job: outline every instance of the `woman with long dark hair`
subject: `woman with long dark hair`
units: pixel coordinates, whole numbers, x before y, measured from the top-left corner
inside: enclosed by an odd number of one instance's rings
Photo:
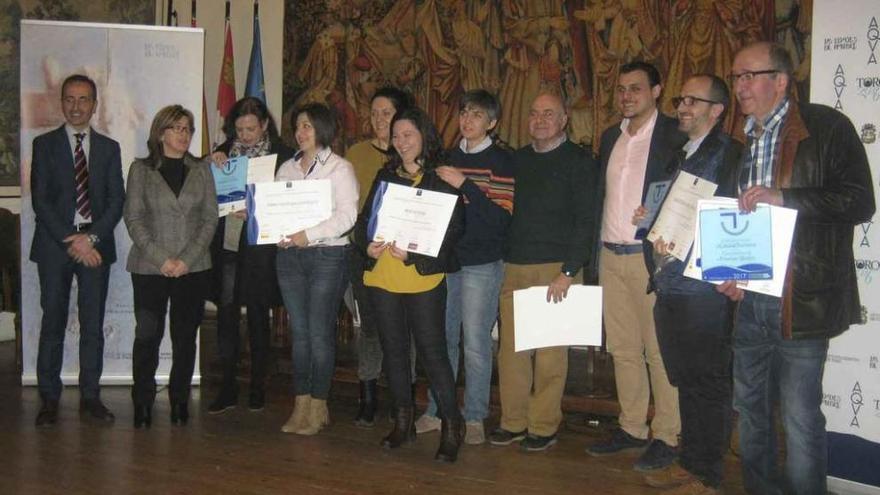
[[[189,419],[188,404],[196,354],[197,330],[203,318],[205,301],[210,281],[211,260],[209,246],[216,227],[218,211],[214,182],[207,162],[195,158],[188,151],[194,130],[194,118],[190,111],[179,105],[171,105],[160,110],[153,120],[148,141],[149,156],[134,161],[129,169],[124,218],[132,243],[126,266],[132,277],[136,326],[133,350],[133,377],[134,427],[151,426],[153,404],[156,393],[155,371],[158,365],[160,344],[163,336],[166,311],[170,301],[170,333],[172,345],[172,366],[168,385],[172,424],[185,425]]]
[[[244,210],[230,214],[220,220],[212,247],[215,296],[217,300],[217,341],[223,376],[220,392],[208,409],[209,414],[220,414],[236,406],[238,401],[237,370],[240,350],[239,327],[242,305],[246,306],[251,359],[250,368],[250,385],[248,406],[251,411],[263,410],[265,402],[264,385],[269,351],[270,309],[282,304],[275,276],[275,246],[269,245],[250,246],[247,241],[247,219]],[[274,120],[265,104],[257,98],[247,96],[235,103],[228,115],[223,129],[227,139],[211,155],[214,165],[220,167],[230,158],[245,156],[249,158],[277,154],[275,169],[293,156],[293,151],[280,140]],[[233,242],[224,242],[229,237]]]
[[[452,249],[463,230],[463,212],[460,198],[437,257],[410,253],[391,243],[376,242],[367,237],[367,225],[380,198],[376,198],[380,183],[385,182],[456,195],[457,191],[437,176],[436,168],[444,163],[442,144],[436,129],[427,114],[418,108],[409,108],[395,114],[392,124],[392,144],[394,150],[387,165],[378,172],[355,229],[355,241],[369,259],[363,279],[376,314],[388,381],[395,405],[394,428],[381,442],[387,448],[395,448],[415,440],[414,416],[410,364],[410,341],[414,339],[418,358],[423,365],[437,399],[442,426],[441,441],[435,459],[447,462],[455,462],[462,437],[462,419],[456,405],[455,384],[447,353],[444,327],[446,294],[445,274],[460,269]]]

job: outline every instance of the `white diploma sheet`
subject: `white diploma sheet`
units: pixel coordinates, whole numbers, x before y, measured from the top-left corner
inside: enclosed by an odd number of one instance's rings
[[[397,247],[406,251],[434,257],[438,255],[441,246],[458,198],[457,195],[444,193],[389,183],[383,183],[384,192],[376,217],[375,231],[372,236],[373,241],[386,243],[394,242]]]
[[[694,241],[694,226],[698,217],[697,212],[697,204],[699,200],[711,198],[717,189],[717,184],[681,170],[672,186],[647,237],[651,243],[661,237],[668,245],[669,254],[683,262],[688,254]]]
[[[289,235],[314,226],[331,217],[332,211],[331,184],[329,180],[299,180],[282,182],[265,182],[248,185],[247,205],[248,209],[248,240],[249,244],[275,244]]]
[[[569,288],[567,297],[560,303],[547,302],[546,298],[548,286],[540,286],[514,291],[514,301],[515,352],[547,347],[562,346],[600,346],[602,342],[602,288],[598,286],[573,285]]]
[[[797,210],[758,203],[769,207],[771,212],[773,276],[770,280],[747,280],[737,281],[737,286],[745,290],[781,298],[788,265],[788,261],[797,217]],[[699,221],[694,221],[695,239],[692,255],[688,261],[683,274],[691,278],[702,280],[702,271],[697,262],[701,255],[699,228]],[[700,200],[698,204],[698,211],[705,209],[716,209],[720,207],[737,207],[737,200],[729,198],[714,198],[706,200]],[[709,281],[716,285],[720,285],[722,281]]]
[[[246,184],[250,184],[266,182],[274,182],[275,168],[277,160],[277,154],[272,154],[263,156],[250,158],[248,161]]]

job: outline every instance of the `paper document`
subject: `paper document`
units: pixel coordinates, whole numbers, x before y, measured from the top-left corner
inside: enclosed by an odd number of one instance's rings
[[[548,287],[540,286],[514,291],[514,301],[515,351],[519,351],[556,346],[581,346],[585,345],[600,346],[602,342],[602,288],[598,286],[573,285],[569,288],[567,297],[560,303],[548,303],[546,299]]]
[[[797,216],[797,211],[793,209],[766,205],[760,202],[758,206],[769,206],[770,210],[773,240],[772,245],[773,273],[773,278],[766,280],[758,280],[738,281],[737,285],[745,290],[777,297],[781,297],[787,270],[789,257]],[[701,257],[699,222],[695,222],[695,239],[692,256],[689,258],[683,274],[688,277],[703,281],[702,269],[698,266],[697,260]],[[708,200],[700,200],[698,208],[736,207],[738,200],[729,198],[715,198]],[[719,285],[722,281],[709,281],[714,284]]]
[[[318,224],[331,217],[332,211],[331,184],[329,180],[302,180],[282,182],[266,182],[247,185],[248,241],[249,245],[266,244],[276,244],[287,236]]]
[[[368,234],[373,241],[389,243],[394,242],[398,248],[411,252],[436,257],[444,240],[447,229],[458,199],[457,195],[444,193],[389,183],[383,181],[376,192],[376,200],[373,206],[373,216],[368,223]]]
[[[668,245],[669,254],[681,261],[685,261],[694,239],[694,226],[697,216],[697,202],[701,199],[711,198],[717,189],[717,184],[686,172],[681,171],[673,183],[654,224],[646,237],[651,243],[661,237]]]
[[[274,182],[275,169],[277,158],[277,154],[272,154],[264,156],[249,158],[247,168],[247,177],[246,184],[252,184],[262,182]]]

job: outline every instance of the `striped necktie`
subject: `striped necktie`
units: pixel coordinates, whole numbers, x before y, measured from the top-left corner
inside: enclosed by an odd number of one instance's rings
[[[83,140],[86,133],[74,133],[77,141],[74,152],[74,165],[76,192],[77,196],[76,203],[77,212],[86,220],[91,220],[91,215],[90,204],[88,192],[88,181],[89,175],[86,157],[83,148]]]

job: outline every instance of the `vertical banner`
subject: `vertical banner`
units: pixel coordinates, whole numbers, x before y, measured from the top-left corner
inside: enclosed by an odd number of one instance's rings
[[[823,407],[829,434],[829,475],[862,483],[880,486],[880,227],[870,222],[855,226],[854,251],[862,309],[862,324],[853,326],[842,335],[831,340],[825,368]],[[855,127],[867,152],[877,199],[877,182],[880,177],[880,143],[877,136],[880,122],[880,4],[877,0],[814,0],[812,43],[811,101],[831,106],[847,115]]]
[[[28,260],[34,229],[34,215],[31,198],[30,173],[33,140],[36,136],[55,129],[64,123],[61,107],[61,82],[73,73],[85,74],[95,81],[98,89],[97,110],[91,121],[93,129],[120,142],[124,177],[133,158],[147,156],[146,144],[153,116],[164,106],[179,103],[192,111],[196,122],[202,122],[202,97],[204,32],[200,29],[43,21],[21,21],[21,170],[22,212],[21,216],[23,373],[22,382],[27,385],[36,383],[36,360],[42,314],[36,264]],[[118,259],[112,266],[104,327],[105,346],[102,384],[122,384],[131,382],[131,354],[134,337],[134,321],[131,279],[124,266],[132,243],[121,220],[115,231]],[[62,379],[67,384],[76,383],[78,371],[79,326],[74,283],[64,349]],[[167,336],[160,351],[159,378],[167,380],[171,362],[171,346]],[[200,156],[201,129],[197,128],[192,140],[191,153]]]

